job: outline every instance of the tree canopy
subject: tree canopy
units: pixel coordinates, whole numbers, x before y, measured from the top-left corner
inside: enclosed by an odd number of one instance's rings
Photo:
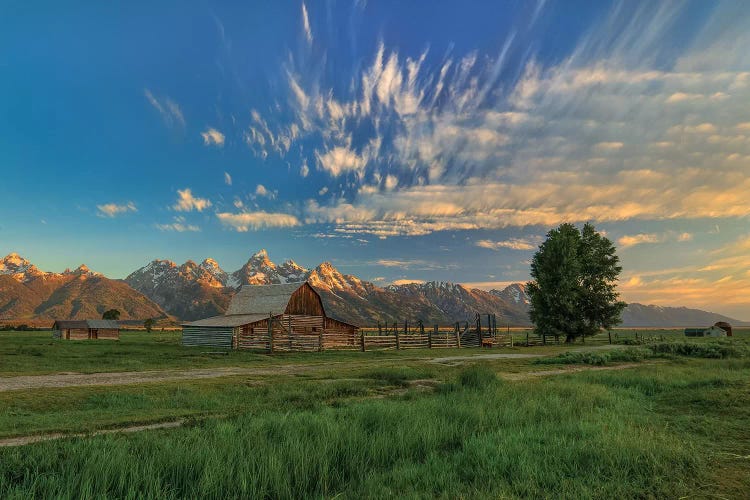
[[[121,314],[119,310],[115,309],[110,309],[106,311],[102,314],[102,319],[109,320],[119,320]]]
[[[614,246],[611,241],[596,231],[593,225],[586,223],[581,231],[572,224],[566,223],[548,232],[547,238],[534,256],[531,265],[531,280],[527,285],[527,292],[531,300],[530,317],[539,335],[565,336],[568,342],[582,336],[593,335],[603,328],[608,329],[620,323],[620,315],[626,304],[618,300],[619,295],[616,290],[616,283],[622,269]]]
[[[151,332],[153,327],[155,324],[156,323],[154,319],[150,318],[149,318],[144,321],[144,326],[147,332]]]

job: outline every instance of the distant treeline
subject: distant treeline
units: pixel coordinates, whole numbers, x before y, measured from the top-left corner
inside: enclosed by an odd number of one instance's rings
[[[25,324],[13,325],[7,324],[0,326],[0,331],[38,331],[49,330],[49,328],[39,327],[35,327]]]

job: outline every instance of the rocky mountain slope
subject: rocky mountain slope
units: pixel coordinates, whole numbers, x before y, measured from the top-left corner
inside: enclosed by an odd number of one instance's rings
[[[234,290],[226,286],[229,277],[213,259],[206,259],[200,265],[190,260],[179,266],[169,260],[155,260],[125,278],[125,282],[131,287],[149,298],[170,314],[180,319],[191,320],[223,314],[228,305]]]
[[[638,303],[630,303],[623,312],[622,317],[624,326],[633,327],[673,327],[677,326],[692,327],[710,326],[719,321],[725,321],[736,326],[746,325],[747,323],[715,313],[701,310],[682,307],[665,307],[653,305],[645,305]]]
[[[67,270],[62,273],[55,273],[42,271],[18,254],[13,253],[0,260],[0,319],[72,319],[99,318],[104,311],[111,308],[121,310],[121,319],[165,318],[166,314],[158,305],[123,282],[109,279],[98,273],[92,271],[83,265],[72,271]]]

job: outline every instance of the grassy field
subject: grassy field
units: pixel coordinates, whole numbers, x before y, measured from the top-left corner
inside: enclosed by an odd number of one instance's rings
[[[86,432],[138,423],[183,419],[186,425],[175,429],[58,440],[0,450],[0,498],[191,497],[466,497],[630,498],[637,497],[745,498],[750,486],[750,365],[747,331],[725,341],[692,338],[688,344],[706,347],[667,349],[657,333],[650,335],[658,343],[568,355],[569,345],[487,350],[471,349],[266,355],[246,353],[213,356],[179,346],[174,333],[128,333],[118,342],[53,342],[45,332],[0,333],[0,377],[34,374],[227,367],[269,367],[266,374],[117,386],[48,388],[0,392],[0,437],[56,432]],[[490,353],[537,353],[543,358],[463,360],[435,364],[430,358]],[[303,364],[313,367],[310,371],[289,374],[284,367]],[[703,358],[717,346],[723,346],[724,359]],[[605,353],[609,358],[591,363],[589,358]],[[637,348],[643,356],[619,355]]]

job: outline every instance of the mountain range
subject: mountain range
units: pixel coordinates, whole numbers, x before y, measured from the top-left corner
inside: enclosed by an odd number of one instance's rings
[[[457,321],[472,320],[476,312],[497,314],[498,325],[525,326],[530,324],[528,316],[529,300],[523,284],[516,283],[499,290],[486,291],[448,282],[429,282],[381,287],[352,275],[343,274],[327,261],[312,269],[307,269],[290,260],[278,265],[271,261],[266,251],[262,250],[253,255],[241,268],[231,273],[223,270],[215,260],[209,258],[199,263],[188,261],[180,265],[168,260],[154,260],[121,280],[110,279],[83,266],[60,273],[44,272],[14,252],[0,261],[0,320],[83,318],[100,317],[103,310],[115,308],[121,311],[121,319],[168,318],[178,321],[189,321],[224,313],[235,291],[244,284],[270,284],[308,281],[319,293],[329,314],[342,320],[366,326],[420,319],[427,325],[438,324],[447,325]],[[646,305],[631,303],[623,313],[623,326],[650,326],[661,327],[711,324],[717,321],[742,322],[717,314],[695,309]]]
[[[72,271],[68,269],[61,273],[55,273],[42,271],[18,254],[12,253],[0,260],[0,319],[71,319],[100,318],[105,310],[113,308],[121,312],[120,319],[166,318],[167,314],[159,305],[124,282],[107,278],[100,274],[92,271],[83,265]]]

